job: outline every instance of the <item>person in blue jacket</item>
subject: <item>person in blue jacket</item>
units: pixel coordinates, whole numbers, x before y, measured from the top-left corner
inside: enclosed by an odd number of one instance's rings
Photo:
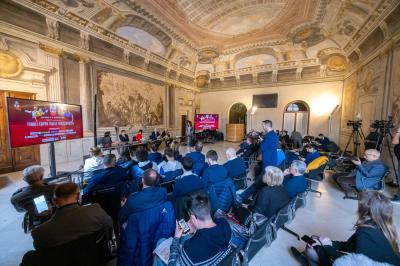
[[[202,178],[206,188],[210,187],[213,184],[223,181],[227,179],[228,173],[225,167],[219,164],[218,163],[218,155],[216,151],[214,150],[209,150],[206,155],[206,159],[209,165],[209,167],[208,167],[204,170]]]
[[[121,224],[121,237],[118,257],[117,266],[130,266],[137,265],[144,266],[153,265],[153,251],[156,247],[157,242],[161,239],[172,237],[175,229],[175,215],[172,203],[167,200],[167,193],[164,188],[156,187],[158,177],[158,173],[152,169],[147,169],[142,177],[143,183],[143,191],[137,192],[130,195],[124,204],[120,212],[119,216]]]
[[[263,129],[266,133],[264,137],[265,138],[260,138],[261,142],[262,161],[263,171],[268,166],[276,166],[277,164],[277,152],[279,141],[279,139],[273,128],[272,121],[268,120],[264,120],[262,123]]]
[[[116,156],[113,154],[108,154],[104,156],[103,164],[105,168],[103,169],[97,170],[93,173],[93,177],[89,179],[89,183],[83,190],[83,196],[95,190],[100,188],[104,188],[116,185],[127,180],[129,175],[128,170],[124,168],[116,166]]]
[[[197,175],[192,172],[193,162],[192,158],[188,156],[185,156],[182,161],[182,164],[184,172],[180,177],[177,177],[175,183],[173,193],[173,200],[184,195],[204,189],[204,184],[201,177]]]
[[[228,160],[224,165],[228,173],[228,177],[232,179],[236,177],[236,178],[241,177],[246,174],[246,166],[244,161],[241,157],[237,157],[235,149],[229,147],[226,151],[226,156]]]
[[[307,187],[308,186],[307,181],[304,176],[304,174],[306,170],[306,163],[300,160],[294,160],[290,166],[289,168],[284,171],[285,179],[284,177],[283,185],[291,199],[297,196],[297,194],[301,193],[306,191]]]
[[[306,149],[307,153],[307,154],[304,160],[306,164],[307,165],[317,158],[321,156],[319,152],[310,144],[307,144],[304,148]]]
[[[148,155],[148,160],[157,164],[157,165],[163,161],[163,157],[161,153],[159,152],[158,151],[158,144],[156,143],[152,143],[150,147],[150,153]]]
[[[328,146],[331,142],[328,138],[321,133],[321,134],[318,135],[318,141],[320,145],[320,148],[324,151],[328,151]]]
[[[194,151],[187,153],[186,156],[191,157],[193,161],[193,170],[192,168],[193,173],[194,173],[201,176],[203,172],[203,171],[207,166],[206,162],[205,161],[205,156],[202,152],[203,146],[203,142],[199,141],[195,143],[194,150]]]

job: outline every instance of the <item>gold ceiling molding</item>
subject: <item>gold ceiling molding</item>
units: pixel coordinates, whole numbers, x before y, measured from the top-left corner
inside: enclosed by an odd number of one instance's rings
[[[64,53],[63,49],[58,48],[54,47],[41,43],[39,43],[39,48],[45,52],[49,54],[58,56],[62,56]]]
[[[13,78],[18,76],[22,73],[23,69],[23,65],[20,59],[13,53],[9,51],[5,50],[0,50],[0,78]]]

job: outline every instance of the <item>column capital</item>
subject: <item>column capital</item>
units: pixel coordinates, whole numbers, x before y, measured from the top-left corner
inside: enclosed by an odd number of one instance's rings
[[[51,55],[57,56],[59,57],[63,55],[64,53],[64,52],[62,48],[59,48],[53,47],[43,43],[39,43],[39,48],[45,52]]]

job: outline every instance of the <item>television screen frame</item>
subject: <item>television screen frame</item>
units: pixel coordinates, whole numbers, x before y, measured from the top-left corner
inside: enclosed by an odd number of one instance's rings
[[[252,106],[256,106],[259,108],[270,108],[268,109],[278,108],[279,98],[279,93],[265,93],[263,94],[253,94],[252,99]],[[267,98],[272,98],[264,102],[259,102],[258,100],[262,99],[260,98],[264,98],[264,100]],[[271,103],[273,99],[273,103],[272,106],[267,106],[266,104],[269,100]]]
[[[216,116],[217,118],[217,124],[216,122],[217,127],[213,129],[209,129],[212,130],[218,130],[219,128],[219,114],[211,114],[203,113],[199,114],[195,114],[194,121],[194,129],[197,131],[201,131],[206,129],[200,128],[196,126],[197,116],[204,115],[209,115]]]
[[[37,145],[54,143],[57,142],[66,140],[81,139],[84,137],[83,122],[83,120],[82,105],[65,103],[50,101],[23,98],[6,96],[6,109],[7,123],[9,138],[8,136],[8,141],[9,147],[13,148],[17,148]],[[80,126],[80,132],[78,132],[71,138],[61,139],[52,141],[37,143],[31,143],[24,145],[12,145],[12,135],[13,131],[11,128],[9,109],[9,100],[29,101],[34,102],[39,102],[38,106],[40,103],[48,105],[53,104],[70,106],[79,107],[80,121],[81,125]]]

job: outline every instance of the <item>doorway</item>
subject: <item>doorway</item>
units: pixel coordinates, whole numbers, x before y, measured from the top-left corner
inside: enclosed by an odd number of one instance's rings
[[[283,115],[283,119],[282,130],[288,131],[289,135],[294,131],[300,132],[302,136],[308,135],[309,127],[309,121],[310,111],[309,107],[307,103],[303,101],[294,101],[285,106]]]
[[[247,110],[246,106],[242,103],[236,103],[232,105],[229,111],[229,124],[246,124],[247,122]]]
[[[186,127],[187,119],[187,115],[181,115],[181,136],[186,136]]]
[[[11,149],[9,145],[8,128],[6,113],[6,97],[13,97],[29,99],[35,99],[35,95],[28,93],[5,91],[0,91],[0,173],[7,173],[22,170],[28,166],[36,164],[40,164],[40,154],[39,145],[30,146],[22,147]]]

